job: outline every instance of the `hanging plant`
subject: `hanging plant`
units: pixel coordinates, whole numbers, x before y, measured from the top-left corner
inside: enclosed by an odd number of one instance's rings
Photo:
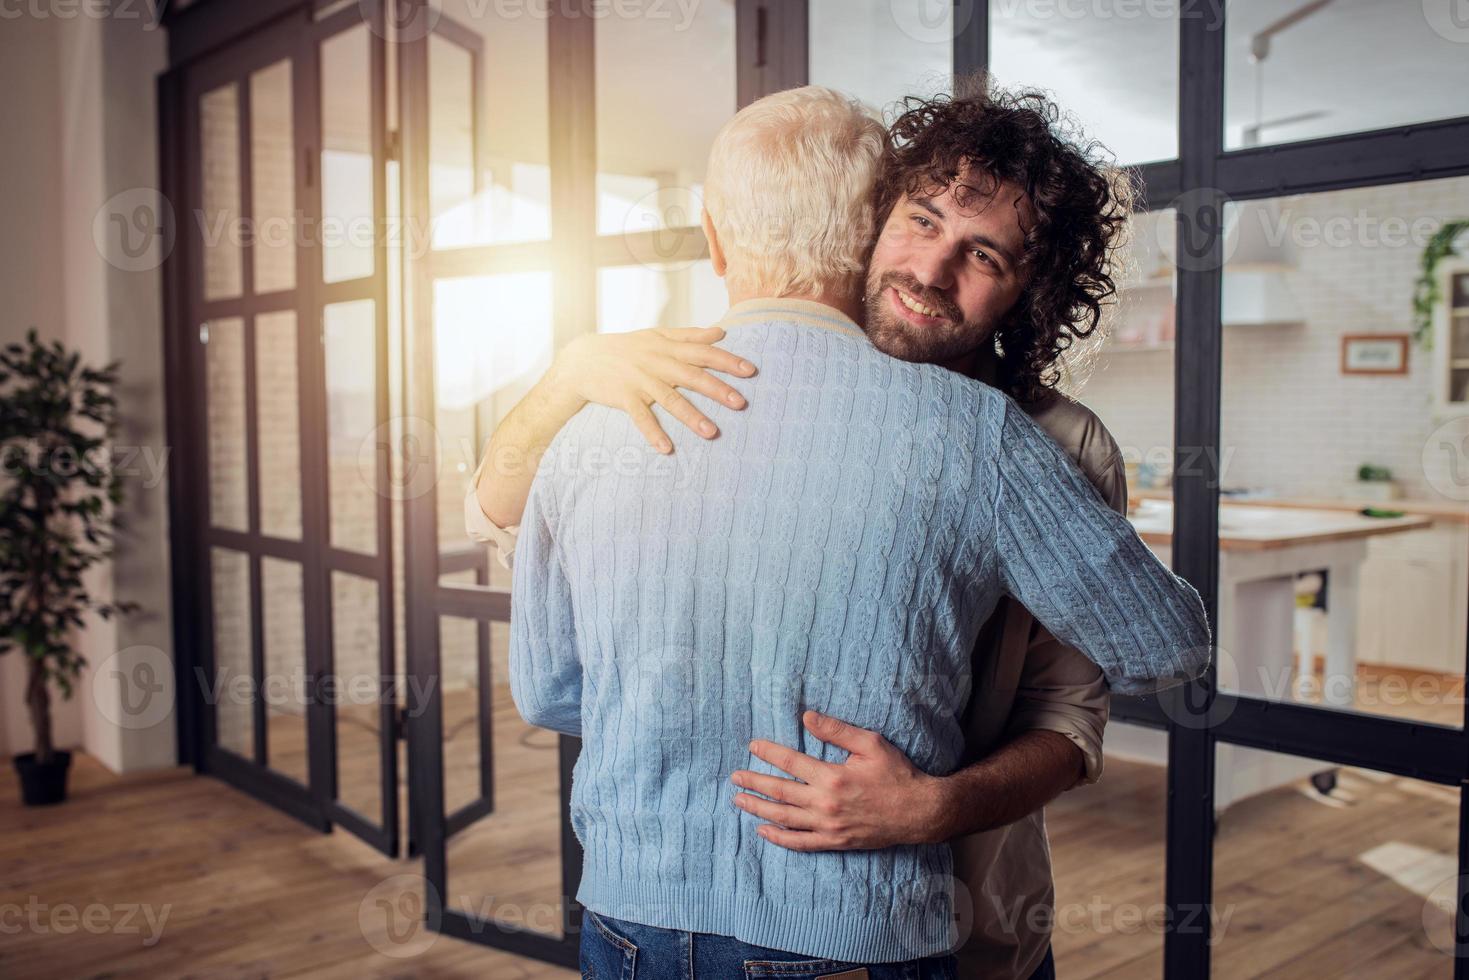
[[[1414,339],[1423,350],[1431,350],[1433,313],[1441,297],[1436,269],[1440,261],[1456,252],[1455,242],[1458,237],[1469,230],[1469,220],[1460,220],[1445,223],[1429,241],[1422,254],[1420,275],[1415,285],[1413,301]]]

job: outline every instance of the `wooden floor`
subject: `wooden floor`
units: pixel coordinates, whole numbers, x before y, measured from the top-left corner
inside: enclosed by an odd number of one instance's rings
[[[118,778],[84,755],[73,766],[72,799],[60,808],[22,809],[10,766],[0,778],[0,977],[469,977],[511,980],[572,977],[576,974],[420,930],[421,861],[386,859],[342,831],[323,836],[222,783],[181,770]],[[1214,977],[1220,978],[1450,977],[1449,917],[1440,904],[1456,870],[1458,797],[1450,788],[1344,769],[1334,796],[1325,799],[1305,786],[1287,787],[1243,801],[1224,813],[1216,840]],[[1161,768],[1112,760],[1102,783],[1066,794],[1047,811],[1057,882],[1056,952],[1065,979],[1160,977],[1166,775]],[[554,738],[521,723],[502,685],[496,685],[493,710],[497,812],[450,840],[449,906],[559,931],[559,833]],[[470,801],[478,792],[477,704],[465,694],[445,698],[445,761],[450,805]],[[376,772],[370,739],[345,754]]]

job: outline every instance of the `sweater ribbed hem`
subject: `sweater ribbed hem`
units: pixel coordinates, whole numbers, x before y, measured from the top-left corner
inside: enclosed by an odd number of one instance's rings
[[[624,878],[606,879],[587,866],[576,899],[591,911],[620,920],[667,929],[730,936],[750,944],[811,957],[864,964],[901,962],[949,953],[956,941],[949,921],[931,918],[863,917],[847,913],[785,904],[692,886],[681,887]]]

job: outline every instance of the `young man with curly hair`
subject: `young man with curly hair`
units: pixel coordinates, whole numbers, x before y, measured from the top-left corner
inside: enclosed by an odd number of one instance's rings
[[[887,904],[899,881],[913,884],[915,869],[943,878],[948,858],[953,862],[952,894],[923,893],[943,920],[957,917],[960,976],[1018,978],[1054,975],[1049,946],[1051,879],[1041,808],[1062,791],[1100,775],[1102,729],[1106,721],[1108,679],[1131,690],[1148,685],[1112,663],[1109,677],[1098,667],[1099,643],[1120,618],[1187,661],[1181,673],[1191,673],[1206,664],[1207,633],[1191,589],[1157,574],[1151,557],[1108,509],[1125,510],[1125,485],[1115,444],[1093,414],[1056,392],[1063,352],[1098,328],[1102,304],[1114,290],[1106,266],[1128,209],[1127,186],[1057,130],[1055,108],[1042,97],[978,91],[955,98],[910,99],[885,139],[871,200],[872,215],[880,228],[860,289],[847,288],[830,275],[815,292],[770,287],[771,275],[750,273],[757,268],[789,269],[790,238],[782,249],[744,236],[740,227],[769,229],[771,214],[751,215],[783,174],[757,172],[781,153],[733,154],[741,164],[728,174],[711,162],[709,215],[704,218],[717,271],[726,274],[734,307],[723,326],[706,330],[660,330],[619,337],[589,337],[570,344],[547,375],[497,430],[465,506],[472,535],[497,543],[503,559],[518,549],[516,586],[519,605],[551,603],[554,612],[522,614],[516,636],[522,648],[522,664],[538,661],[544,666],[524,670],[517,702],[532,720],[580,733],[582,717],[597,719],[599,731],[586,733],[588,750],[605,759],[592,740],[606,737],[607,694],[582,695],[582,670],[594,687],[609,683],[607,666],[587,663],[588,648],[617,646],[618,629],[652,611],[645,602],[619,603],[619,577],[640,581],[647,576],[634,558],[589,560],[586,551],[600,530],[614,544],[620,534],[653,534],[629,552],[663,557],[651,581],[665,619],[652,632],[664,641],[709,599],[708,591],[679,599],[684,583],[667,570],[692,569],[698,583],[737,567],[743,570],[716,590],[723,613],[745,617],[692,645],[696,665],[712,643],[725,681],[743,671],[728,658],[740,653],[771,658],[763,670],[788,671],[787,646],[801,650],[794,698],[773,697],[775,705],[791,704],[805,731],[761,715],[772,703],[757,703],[751,714],[757,724],[729,729],[692,708],[699,739],[743,732],[750,736],[748,765],[727,774],[739,791],[733,805],[757,819],[756,832],[765,843],[787,849],[788,859],[739,849],[750,826],[740,823],[728,876],[716,865],[698,882],[706,892],[670,891],[655,872],[638,873],[635,856],[632,875],[612,883],[594,867],[588,904],[589,936],[602,942],[590,955],[616,958],[640,940],[653,949],[666,949],[671,936],[683,936],[690,952],[715,937],[732,937],[789,954],[821,955],[810,975],[842,975],[846,965],[894,963],[902,952],[935,955],[940,941],[922,915],[905,919]],[[1005,415],[992,443],[980,436],[971,449],[996,455],[1009,480],[994,501],[995,539],[975,546],[998,548],[1010,594],[1026,601],[1070,641],[1057,640],[1016,598],[1002,598],[975,634],[953,637],[969,643],[956,663],[932,655],[941,643],[931,615],[947,608],[939,595],[964,593],[964,570],[918,548],[911,577],[897,572],[898,591],[877,586],[879,597],[908,596],[907,608],[885,608],[857,586],[863,575],[841,577],[835,593],[828,583],[848,546],[859,566],[871,538],[881,567],[891,554],[885,535],[910,498],[927,499],[935,480],[941,497],[955,437],[948,421],[955,410]],[[612,499],[618,481],[572,474],[564,439],[535,483],[542,503],[527,510],[525,542],[515,535],[535,473],[534,461],[561,428],[590,401],[625,411],[649,443],[665,454],[675,446],[651,406],[656,405],[706,440],[720,435],[712,417],[724,420],[726,439],[690,443],[677,428],[678,453],[691,458],[696,483],[719,498],[734,488],[711,485],[710,472],[753,481],[769,499],[725,513],[718,499],[692,501],[645,472],[636,476],[650,500],[604,510],[598,525],[596,499]],[[918,386],[879,395],[878,403],[903,405],[922,430],[908,435],[878,427],[857,440],[840,426],[821,428],[828,439],[845,440],[845,447],[800,443],[795,457],[781,449],[781,426],[798,432],[807,422],[825,423],[828,405],[865,405],[872,400],[869,377],[885,378],[880,388]],[[825,602],[832,601],[844,609],[834,622],[856,630],[837,645],[820,685],[809,676],[824,641],[798,629],[768,649],[758,641],[760,627],[783,622],[779,614],[767,624],[759,602],[748,608],[736,601],[750,573],[756,575],[756,595],[784,595],[784,608],[798,610],[814,600],[813,621],[820,623]],[[886,623],[917,615],[886,635],[900,656],[888,665],[900,674],[915,659],[940,669],[919,683],[912,677],[895,678],[884,693],[869,675],[844,699],[840,688],[853,661],[842,656],[843,646],[863,647],[865,609]],[[869,349],[915,365],[937,365],[985,384],[972,387],[933,386],[938,375],[889,375],[879,361],[850,362],[847,337],[820,336],[821,329],[856,328],[859,318]],[[822,510],[840,505],[846,493],[876,492],[861,463],[882,461],[892,508],[877,507],[867,518],[868,528],[848,528]],[[739,537],[776,527],[773,553],[767,554],[749,539],[747,560],[730,567],[715,558],[733,561],[743,550],[722,545],[706,550],[690,543],[687,522],[694,517]],[[1079,567],[1049,576],[1049,542],[1112,533],[1101,581],[1084,569],[1091,560],[1071,550],[1065,558]],[[826,214],[845,210],[851,191],[832,187],[818,165],[812,173],[794,174],[785,192],[826,197]],[[863,224],[855,211],[817,235],[823,249],[837,243],[836,255],[867,255],[865,244],[839,241]],[[882,441],[889,438],[920,443],[937,452],[925,463],[902,453],[912,470],[894,471]],[[648,894],[644,877],[662,882],[653,892],[665,899],[676,893],[689,908],[622,904],[627,893]],[[772,359],[755,380],[748,414],[744,397],[708,370],[749,379],[760,356]],[[606,861],[606,842],[620,834],[582,825],[577,831],[590,837],[588,863]],[[846,451],[853,486],[834,486],[822,460]],[[631,711],[654,729],[644,737],[665,747],[690,734]],[[930,508],[927,527],[916,528],[921,538],[942,540],[958,527]],[[833,132],[831,145],[814,147],[814,159],[829,159],[851,151],[850,133]],[[829,353],[834,365],[828,370],[789,356],[806,344]],[[954,736],[953,754],[938,760],[924,733]],[[692,776],[681,769],[675,781],[688,801],[700,774],[696,746]],[[793,874],[799,894],[807,874],[815,909],[791,903]],[[709,470],[705,447],[726,447],[732,458]],[[573,613],[595,616],[597,608],[612,608],[612,622],[589,626]],[[557,642],[568,649],[582,645],[560,668],[549,668]],[[728,643],[753,626],[757,640],[752,652]],[[547,688],[541,675],[558,669],[576,680]],[[578,539],[549,564],[545,555],[562,536]],[[665,776],[634,770],[628,778],[665,787]],[[779,461],[771,473],[761,473],[766,461],[758,447],[768,445]],[[802,577],[801,552],[809,543],[815,575]],[[736,143],[765,138],[754,125],[736,133]],[[622,656],[643,645],[643,632],[622,643]],[[997,388],[1014,401],[987,402],[983,393]],[[1100,595],[1104,579],[1131,598]],[[551,588],[547,575],[568,575],[574,584]],[[732,883],[758,895],[726,896],[722,889]],[[924,963],[923,975],[943,975],[949,967]],[[579,780],[610,778],[605,773],[579,770]],[[1057,507],[1053,495],[1090,504]],[[778,968],[786,976],[796,965],[786,954]],[[991,532],[977,527],[958,532],[988,538]],[[677,674],[686,665],[668,661],[661,668]],[[1154,576],[1141,592],[1134,576]],[[598,416],[597,431],[606,432],[613,424]],[[992,489],[976,484],[969,491],[982,497]],[[814,703],[833,706],[828,714],[809,709]],[[656,514],[671,517],[674,527],[663,528]],[[531,465],[505,466],[530,454]],[[887,582],[902,565],[888,562]],[[808,543],[804,530],[825,529]],[[1038,433],[1047,432],[1071,460]],[[768,401],[786,406],[772,417]],[[566,618],[555,615],[563,607],[574,607]],[[593,804],[580,818],[602,812]],[[605,629],[610,640],[587,635]],[[1018,537],[1012,519],[1027,528]],[[730,215],[731,202],[746,221]],[[580,607],[575,580],[583,582]],[[801,123],[809,139],[813,124]],[[716,145],[715,158],[730,147]],[[620,514],[626,525],[608,521]]]

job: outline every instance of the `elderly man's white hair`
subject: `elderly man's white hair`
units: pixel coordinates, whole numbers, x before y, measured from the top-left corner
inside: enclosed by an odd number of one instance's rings
[[[717,133],[710,153],[703,203],[727,262],[727,284],[732,294],[779,297],[796,295],[842,298],[858,294],[873,240],[872,192],[883,152],[885,131],[873,112],[854,99],[822,86],[807,86],[766,96],[741,110]]]

